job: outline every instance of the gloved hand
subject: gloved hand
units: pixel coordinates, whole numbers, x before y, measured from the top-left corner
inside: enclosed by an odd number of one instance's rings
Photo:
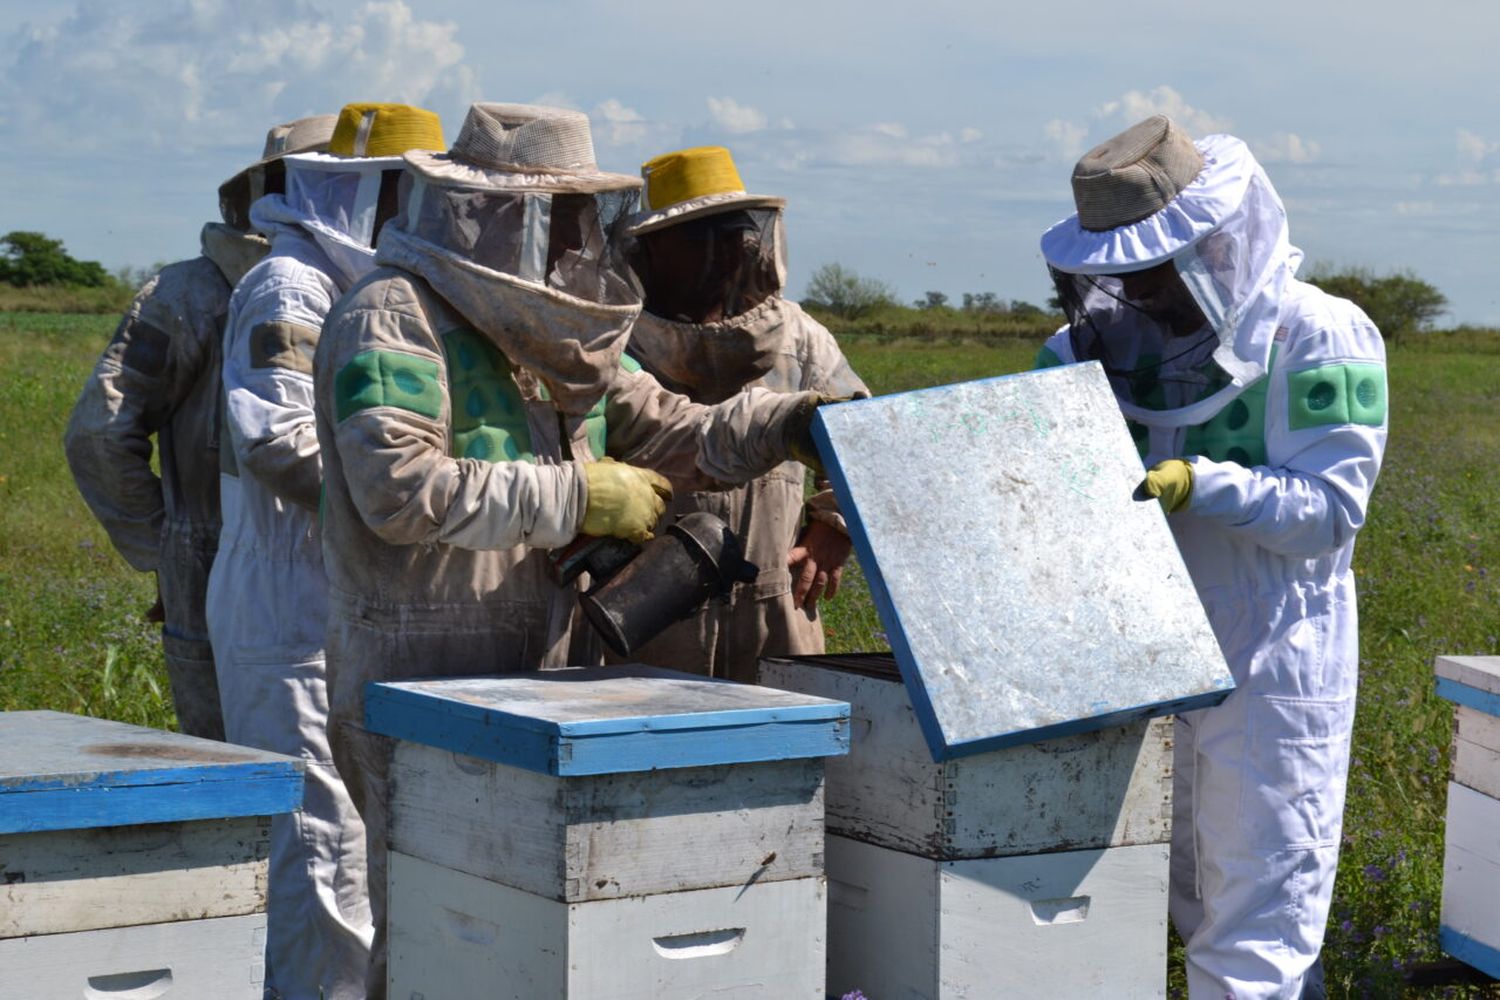
[[[1191,463],[1181,459],[1168,459],[1153,466],[1148,470],[1145,478],[1135,489],[1134,498],[1138,500],[1158,499],[1167,514],[1174,513],[1186,507],[1190,501],[1194,478]]]
[[[653,538],[652,529],[665,511],[665,501],[672,498],[672,487],[665,477],[651,470],[605,458],[583,465],[587,487],[587,503],[581,534],[622,538],[637,544]]]
[[[813,392],[807,394],[806,399],[787,421],[785,428],[788,457],[803,464],[813,471],[816,477],[825,476],[825,470],[811,434],[811,424],[817,407],[833,403],[846,402],[852,397],[835,397]]]

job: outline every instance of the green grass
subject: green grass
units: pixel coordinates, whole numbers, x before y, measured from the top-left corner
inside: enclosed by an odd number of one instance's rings
[[[1436,938],[1452,705],[1433,696],[1432,657],[1442,653],[1490,654],[1500,650],[1500,495],[1494,488],[1494,471],[1500,458],[1500,334],[1462,331],[1416,339],[1393,354],[1390,369],[1393,435],[1355,559],[1361,591],[1362,673],[1343,855],[1326,951],[1332,996],[1398,997],[1400,964],[1439,956]],[[61,434],[77,391],[114,326],[112,316],[0,314],[0,360],[8,376],[0,383],[0,709],[54,708],[168,728],[173,722],[155,629],[141,618],[154,595],[149,577],[132,572],[115,553],[75,493],[61,453]],[[896,339],[886,336],[846,336],[845,351],[875,392],[883,393],[1028,369],[1038,341],[1015,337]],[[855,566],[826,615],[831,650],[886,649],[884,633]]]

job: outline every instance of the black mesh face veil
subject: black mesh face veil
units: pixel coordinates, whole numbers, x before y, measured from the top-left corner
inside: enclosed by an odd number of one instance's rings
[[[727,320],[751,310],[780,289],[778,208],[753,208],[722,212],[674,223],[638,236],[630,250],[630,261],[643,289],[646,310],[657,316],[693,324]]]
[[[1174,410],[1201,400],[1229,384],[1230,378],[1213,359],[1220,338],[1174,270],[1148,269],[1128,274],[1102,275],[1068,273],[1048,266],[1068,323],[1072,352],[1078,361],[1097,360],[1105,370],[1117,399],[1150,410]]]

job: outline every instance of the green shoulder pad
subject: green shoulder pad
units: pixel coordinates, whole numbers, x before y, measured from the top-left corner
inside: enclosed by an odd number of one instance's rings
[[[400,408],[435,420],[441,412],[442,392],[438,379],[439,365],[434,361],[406,354],[383,351],[367,351],[355,356],[338,373],[335,379],[336,416],[339,423],[361,410],[385,406]]]
[[[1292,431],[1328,425],[1355,424],[1378,426],[1384,422],[1387,409],[1387,387],[1385,370],[1381,365],[1346,363],[1307,369],[1288,374],[1289,426]]]

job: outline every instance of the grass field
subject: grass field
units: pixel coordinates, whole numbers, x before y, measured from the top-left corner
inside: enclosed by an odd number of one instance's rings
[[[1332,996],[1400,996],[1400,969],[1410,961],[1435,958],[1451,705],[1433,696],[1432,658],[1439,653],[1495,653],[1500,643],[1500,558],[1500,498],[1493,483],[1500,456],[1500,334],[1433,334],[1404,346],[1390,358],[1393,436],[1355,561],[1361,588],[1362,676],[1343,856],[1326,953]],[[77,390],[114,325],[110,316],[0,314],[0,533],[0,709],[54,708],[164,727],[173,724],[159,650],[142,614],[154,596],[150,579],[127,569],[75,494],[60,450],[61,433]],[[879,394],[1028,368],[1037,342],[988,338],[983,344],[853,337],[844,346],[855,367]],[[857,575],[826,614],[832,649],[884,648],[882,629]]]

